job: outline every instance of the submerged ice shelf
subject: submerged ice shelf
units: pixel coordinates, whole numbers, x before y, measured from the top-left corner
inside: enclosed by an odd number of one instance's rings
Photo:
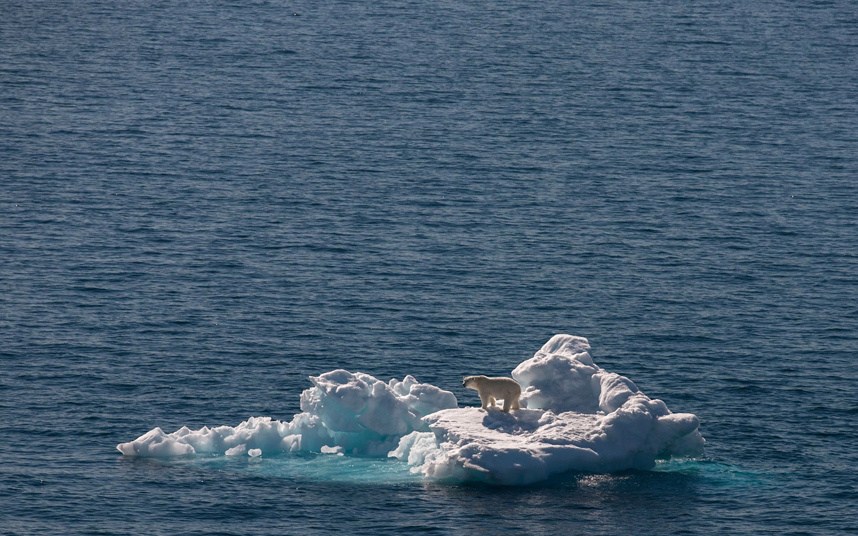
[[[512,484],[534,483],[570,471],[597,472],[651,468],[658,458],[702,455],[704,441],[698,430],[698,418],[690,413],[672,413],[662,401],[648,397],[628,378],[601,369],[591,360],[587,339],[563,334],[552,337],[532,358],[519,364],[511,374],[522,385],[521,410],[506,412],[459,407],[454,394],[410,377],[385,383],[367,374],[337,370],[310,378],[314,386],[301,393],[301,411],[289,423],[256,416],[234,427],[223,426],[165,433],[158,427],[132,441],[116,446],[126,456],[169,457],[195,455],[267,455],[288,452],[312,452],[367,456],[390,456],[408,462],[412,471],[431,479]]]

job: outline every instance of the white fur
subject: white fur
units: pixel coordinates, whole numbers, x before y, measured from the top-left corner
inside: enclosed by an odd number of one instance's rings
[[[469,376],[463,378],[463,386],[467,388],[477,390],[480,397],[483,409],[494,408],[496,400],[503,399],[503,411],[508,413],[510,409],[520,409],[519,398],[521,394],[521,386],[515,381],[509,378],[503,377],[487,377],[483,375]]]

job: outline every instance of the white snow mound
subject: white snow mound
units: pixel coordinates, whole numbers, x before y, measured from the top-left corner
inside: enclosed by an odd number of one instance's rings
[[[302,392],[300,403],[302,411],[289,422],[274,420],[268,417],[252,417],[236,426],[204,427],[195,431],[185,427],[169,434],[157,427],[133,441],[117,445],[117,449],[126,456],[154,457],[171,457],[197,455],[257,456],[297,451],[335,453],[370,456],[383,456],[396,446],[401,437],[416,430],[429,430],[420,418],[438,410],[457,407],[457,401],[452,393],[428,384],[422,384],[410,375],[400,381],[393,379],[387,384],[367,374],[335,370],[310,379],[315,386]]]
[[[704,441],[698,430],[698,418],[692,414],[671,412],[661,400],[651,399],[639,391],[631,380],[597,367],[588,353],[590,346],[585,338],[562,334],[553,336],[534,356],[514,369],[512,375],[522,386],[522,410],[507,412],[470,408],[441,410],[424,418],[432,432],[416,431],[404,437],[389,455],[408,462],[414,471],[436,480],[475,481],[498,484],[515,485],[534,483],[567,472],[608,472],[629,469],[648,469],[661,457],[702,455]]]

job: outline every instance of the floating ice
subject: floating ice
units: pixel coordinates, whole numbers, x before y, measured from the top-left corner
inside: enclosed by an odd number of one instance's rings
[[[661,400],[647,398],[630,379],[601,369],[592,360],[586,338],[556,334],[530,359],[519,364],[511,374],[522,386],[521,409],[508,413],[477,408],[458,408],[454,394],[410,377],[385,383],[367,374],[335,370],[310,379],[314,386],[301,393],[301,411],[289,423],[256,416],[234,427],[224,426],[191,430],[186,427],[167,434],[158,427],[130,442],[116,446],[126,456],[169,457],[196,455],[259,456],[289,452],[311,452],[336,455],[389,456],[408,462],[412,471],[431,479],[527,485],[565,472],[608,472],[633,468],[646,469],[653,467],[657,458],[701,455],[704,441],[698,430],[698,419],[694,414],[672,413]]]
[[[195,455],[257,456],[277,453],[298,451],[377,456],[383,456],[396,446],[401,437],[416,430],[429,430],[421,418],[438,410],[457,407],[457,401],[452,393],[427,384],[422,384],[410,375],[400,381],[393,379],[387,384],[367,374],[335,370],[310,379],[315,386],[302,392],[300,404],[303,412],[295,415],[289,423],[262,417],[252,417],[235,427],[223,426],[193,430],[184,427],[169,434],[157,427],[133,441],[116,445],[123,455],[147,457],[171,457]]]
[[[443,410],[425,417],[432,432],[416,431],[402,438],[398,447],[388,455],[408,462],[414,471],[432,479],[527,485],[567,472],[607,472],[634,468],[645,469],[653,467],[658,457],[701,455],[704,441],[698,430],[698,418],[693,414],[671,413],[662,401],[651,399],[639,391],[630,379],[598,368],[588,353],[589,345],[585,338],[556,334],[532,358],[517,366],[512,375],[523,387],[521,402],[524,409],[507,413],[469,408]]]

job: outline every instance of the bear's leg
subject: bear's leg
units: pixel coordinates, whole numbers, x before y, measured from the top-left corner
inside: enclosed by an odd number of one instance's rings
[[[520,404],[519,397],[515,396],[511,398],[511,409],[517,410],[520,409]]]
[[[486,395],[480,394],[481,404],[482,409],[488,409],[489,404],[491,400],[492,400],[490,396]]]
[[[503,411],[508,413],[512,404],[512,400],[508,395],[504,400],[503,407]]]

